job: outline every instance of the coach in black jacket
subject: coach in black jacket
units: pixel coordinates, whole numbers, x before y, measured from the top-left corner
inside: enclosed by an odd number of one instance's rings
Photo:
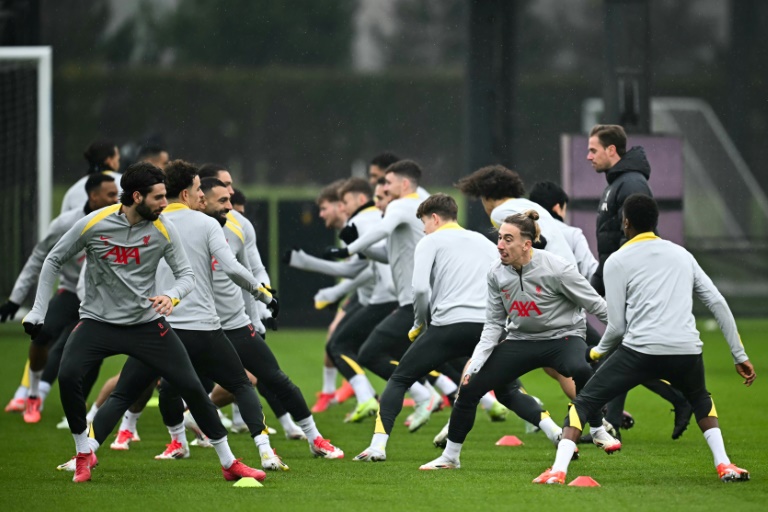
[[[600,295],[604,296],[603,269],[606,259],[626,241],[623,234],[621,213],[624,200],[633,193],[640,193],[653,197],[648,182],[651,170],[643,148],[639,146],[626,150],[626,134],[620,125],[597,125],[592,129],[589,140],[588,159],[597,172],[606,174],[608,185],[604,190],[599,205],[596,223],[597,233],[597,246],[599,265],[590,282]]]

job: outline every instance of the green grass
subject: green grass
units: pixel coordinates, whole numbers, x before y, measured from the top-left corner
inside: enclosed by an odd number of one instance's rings
[[[667,403],[644,389],[633,390],[626,403],[636,419],[636,426],[624,435],[625,449],[610,458],[591,446],[583,446],[581,459],[571,465],[568,481],[580,475],[590,475],[603,485],[599,488],[582,488],[535,486],[530,481],[553,462],[554,449],[542,434],[525,434],[522,422],[515,418],[492,425],[481,412],[464,449],[460,471],[421,472],[416,468],[440,454],[430,441],[448,418],[447,412],[437,413],[426,427],[412,435],[401,425],[407,411],[400,417],[388,450],[389,461],[377,464],[352,462],[351,458],[368,446],[373,427],[372,421],[354,425],[342,424],[343,414],[353,406],[345,403],[315,417],[322,433],[345,450],[347,459],[332,461],[311,459],[305,442],[287,441],[279,434],[273,437],[273,445],[291,468],[291,472],[269,475],[262,489],[236,489],[222,479],[213,450],[192,448],[192,458],[180,461],[154,461],[153,456],[162,451],[169,438],[156,409],[147,409],[138,424],[142,442],[133,444],[129,452],[114,452],[105,447],[99,451],[100,463],[90,483],[75,486],[68,475],[53,469],[72,455],[75,447],[69,432],[54,429],[62,414],[57,387],[51,392],[40,424],[26,426],[19,415],[0,413],[0,437],[4,451],[0,461],[0,510],[15,510],[202,510],[218,508],[229,510],[419,510],[476,510],[480,509],[561,510],[588,509],[635,510],[764,510],[768,501],[768,452],[762,443],[768,421],[768,395],[765,383],[768,353],[768,321],[740,320],[740,332],[760,377],[751,389],[743,387],[733,368],[727,347],[719,332],[703,332],[708,386],[716,402],[728,451],[734,462],[752,471],[751,483],[722,485],[716,477],[709,451],[699,431],[692,426],[679,441],[670,440],[673,418]],[[282,365],[311,401],[320,384],[324,334],[318,331],[282,331],[270,336],[270,343]],[[28,345],[18,324],[0,326],[0,397],[4,404],[18,384]],[[538,370],[524,378],[528,390],[543,399],[557,421],[564,416],[567,401],[555,383]],[[233,451],[248,463],[257,465],[256,449],[247,435],[230,435]],[[521,447],[495,447],[494,442],[504,434],[515,434],[526,443]],[[119,370],[123,358],[106,360],[100,382]],[[269,424],[276,423],[267,410]]]

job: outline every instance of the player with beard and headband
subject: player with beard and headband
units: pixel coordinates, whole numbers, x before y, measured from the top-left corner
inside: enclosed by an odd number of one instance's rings
[[[178,387],[190,408],[197,413],[203,429],[213,442],[220,460],[224,479],[231,480],[247,477],[263,479],[265,474],[236,460],[227,442],[226,431],[219,422],[216,411],[198,378],[185,348],[164,318],[196,286],[194,274],[184,251],[179,244],[180,236],[175,227],[160,215],[167,204],[164,173],[152,164],[140,163],[130,167],[120,180],[123,191],[120,204],[98,210],[75,223],[50,251],[42,268],[34,305],[23,321],[24,328],[34,339],[41,331],[50,300],[50,292],[63,264],[84,249],[87,257],[86,293],[80,308],[80,320],[69,337],[61,362],[59,377],[62,403],[76,446],[74,483],[91,480],[91,469],[99,463],[94,452],[100,444],[89,435],[82,386],[83,376],[106,357],[118,354],[127,354],[148,365]],[[176,278],[170,287],[158,291],[155,275],[160,260],[166,260]],[[153,374],[136,387],[140,393],[152,382]],[[112,424],[103,426],[103,431],[110,433],[120,415]]]

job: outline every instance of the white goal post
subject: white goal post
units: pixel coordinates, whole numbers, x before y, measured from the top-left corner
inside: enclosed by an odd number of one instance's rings
[[[52,56],[51,47],[45,46],[33,47],[0,47],[0,61],[35,61],[37,66],[37,202],[37,237],[40,241],[47,233],[52,214]]]

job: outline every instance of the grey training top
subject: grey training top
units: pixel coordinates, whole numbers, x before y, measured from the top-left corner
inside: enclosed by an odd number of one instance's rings
[[[364,252],[369,256],[373,256],[367,250],[376,244],[379,240],[387,239],[387,259],[391,269],[398,302],[400,306],[412,304],[413,299],[412,284],[415,246],[424,236],[422,223],[416,216],[416,212],[422,200],[414,193],[392,201],[387,207],[382,222],[372,230],[362,236],[348,246],[349,254]]]
[[[35,324],[43,323],[50,299],[50,291],[64,263],[85,249],[87,263],[85,295],[80,307],[80,318],[88,318],[108,323],[123,325],[135,325],[149,322],[159,317],[148,298],[159,295],[166,295],[176,302],[186,297],[195,286],[195,277],[183,248],[176,228],[161,215],[156,221],[143,220],[133,225],[129,223],[119,203],[93,212],[77,222],[61,238],[49,253],[43,265],[33,308],[23,321]],[[155,277],[157,267],[161,259],[165,260],[172,270],[175,279],[167,287],[158,290]]]
[[[239,286],[267,304],[272,299],[255,279],[249,270],[238,262],[229,246],[219,223],[211,217],[201,212],[193,210],[180,203],[172,203],[165,210],[164,215],[183,236],[181,241],[196,277],[196,285],[183,302],[176,307],[168,319],[172,327],[182,329],[207,331],[219,329],[221,325],[216,311],[213,290],[212,258],[217,259],[217,265]],[[161,263],[157,270],[158,287],[163,287],[173,280],[171,268]]]
[[[556,219],[559,224],[561,231],[573,253],[580,273],[589,280],[598,267],[598,262],[591,251],[587,240],[581,229],[564,223]]]
[[[466,230],[456,223],[447,223],[423,238],[416,246],[413,280],[414,327],[426,326],[428,313],[431,317],[430,325],[443,326],[463,322],[480,323],[485,322],[485,302],[487,291],[485,277],[491,264],[498,260],[498,252],[495,247],[485,236],[473,231]],[[471,340],[473,346],[478,340]]]
[[[473,363],[484,362],[499,342],[503,329],[507,330],[506,340],[521,340],[542,341],[574,336],[585,338],[586,330],[586,317],[584,309],[598,317],[603,323],[607,321],[606,303],[578,271],[575,265],[547,251],[533,250],[531,261],[522,267],[519,273],[511,266],[503,265],[500,260],[492,264],[487,276],[487,295],[486,320],[480,340],[472,357]]]
[[[724,298],[690,253],[672,242],[660,239],[652,233],[642,233],[626,243],[606,261],[605,270],[606,300],[608,304],[608,326],[599,344],[595,349],[598,353],[607,353],[623,340],[624,345],[644,354],[667,355],[701,354],[703,345],[696,327],[692,309],[694,293],[712,311],[729,345],[735,363],[741,363],[748,359],[740,339],[734,318]]]
[[[251,317],[246,313],[245,304],[241,291],[223,270],[218,260],[214,257],[212,261],[213,281],[213,288],[216,311],[220,318],[222,329],[227,330],[239,329],[253,323]],[[248,260],[245,248],[245,236],[241,229],[228,219],[224,227],[224,235],[229,246],[236,258],[246,266]]]

